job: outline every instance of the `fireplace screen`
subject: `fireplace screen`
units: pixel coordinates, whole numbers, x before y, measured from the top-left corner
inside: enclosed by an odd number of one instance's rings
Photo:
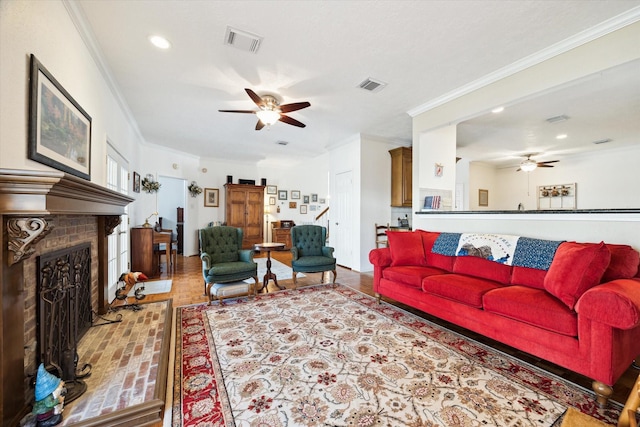
[[[78,342],[91,326],[92,320],[91,293],[91,257],[90,242],[39,256],[37,260],[38,278],[37,318],[38,326],[38,339],[40,362],[58,369],[60,374],[69,387],[77,380],[78,376],[76,371],[78,362],[77,349]]]

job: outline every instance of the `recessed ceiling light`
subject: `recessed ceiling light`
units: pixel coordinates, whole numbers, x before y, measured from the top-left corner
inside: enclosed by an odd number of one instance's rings
[[[161,49],[168,49],[171,47],[171,43],[165,38],[161,36],[155,35],[149,37],[149,41],[155,46]]]
[[[504,111],[504,107],[498,107],[491,110],[491,112],[495,114],[500,113]]]
[[[566,134],[558,134],[556,137],[556,139],[562,140],[560,139],[566,139],[568,135]]]

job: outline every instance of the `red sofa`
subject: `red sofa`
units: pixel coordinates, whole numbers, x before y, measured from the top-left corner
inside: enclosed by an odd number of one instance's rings
[[[640,353],[640,254],[630,246],[599,243],[558,242],[546,269],[519,265],[510,265],[477,256],[443,255],[432,250],[441,234],[441,241],[447,234],[417,230],[413,232],[388,232],[388,247],[371,250],[368,258],[374,266],[374,290],[378,298],[385,296],[450,322],[481,334],[591,378],[599,405],[604,406],[612,392],[612,386]]]

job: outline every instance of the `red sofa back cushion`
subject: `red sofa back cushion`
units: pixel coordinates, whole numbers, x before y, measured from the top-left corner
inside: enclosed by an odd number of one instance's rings
[[[544,290],[544,280],[548,270],[542,270],[528,267],[518,266],[513,266],[512,269],[511,280],[511,284],[518,285]]]
[[[422,230],[418,230],[422,237],[422,241],[424,248],[426,263],[429,266],[439,268],[448,272],[452,272],[455,259],[455,257],[432,253],[432,248],[440,233],[436,232],[430,232]]]
[[[425,266],[426,264],[424,249],[420,233],[416,232],[397,232],[387,231],[388,244],[391,254],[392,261],[391,266],[405,266],[409,265],[418,266]]]
[[[605,244],[611,253],[611,261],[602,278],[603,283],[618,279],[628,279],[634,277],[638,272],[638,268],[640,261],[640,254],[629,245],[625,245]]]
[[[551,265],[544,280],[544,286],[547,291],[559,299],[572,309],[582,294],[592,287],[600,283],[602,277],[610,262],[611,253],[603,241],[598,244],[588,243],[564,242],[557,249]]]
[[[509,284],[511,275],[511,266],[488,260],[483,258],[472,256],[457,256],[454,263],[453,270],[454,273],[462,274],[491,280],[503,284]]]

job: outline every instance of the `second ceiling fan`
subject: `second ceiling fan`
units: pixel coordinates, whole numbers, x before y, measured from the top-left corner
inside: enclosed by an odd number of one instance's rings
[[[244,88],[248,95],[259,108],[259,110],[219,110],[219,112],[241,113],[256,114],[259,119],[254,130],[260,130],[265,126],[269,126],[279,121],[302,128],[307,126],[303,123],[284,114],[288,113],[306,108],[312,105],[308,102],[300,102],[280,105],[277,99],[271,95],[266,95],[260,96],[250,89]]]
[[[519,168],[515,171],[520,171],[522,170],[528,172],[535,170],[538,167],[543,167],[550,168],[555,166],[549,164],[559,162],[559,160],[546,161],[542,162],[537,162],[530,158],[536,154],[528,154],[526,160],[521,161]]]

